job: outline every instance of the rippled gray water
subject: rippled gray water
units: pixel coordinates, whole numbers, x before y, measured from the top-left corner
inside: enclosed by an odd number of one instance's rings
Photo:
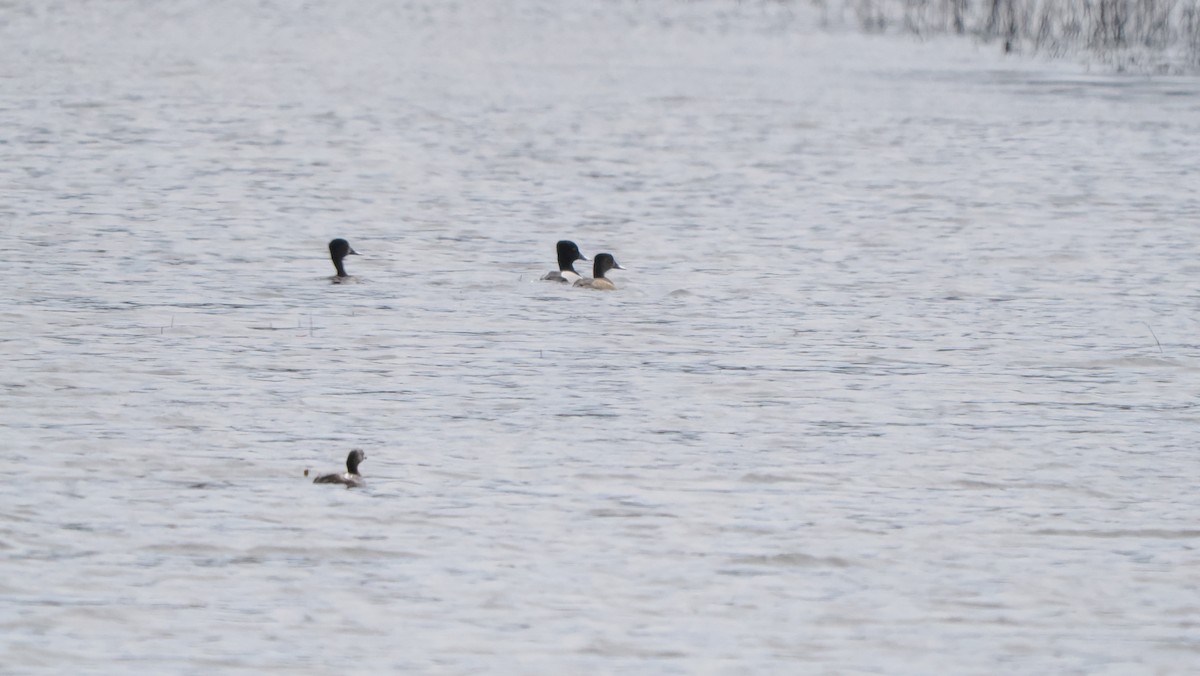
[[[1064,65],[1002,58],[992,47],[820,33],[801,6],[719,2],[281,3],[15,2],[0,9],[0,243],[5,251],[0,412],[7,477],[0,494],[0,648],[6,672],[87,672],[958,673],[1190,673],[1200,658],[1197,290],[1200,206],[1200,80],[1109,77]],[[590,292],[539,282],[561,237],[620,260],[616,293]],[[366,450],[364,491],[312,485],[302,472],[334,470],[354,447]],[[361,284],[330,286],[326,241],[346,236],[362,255],[348,261]]]

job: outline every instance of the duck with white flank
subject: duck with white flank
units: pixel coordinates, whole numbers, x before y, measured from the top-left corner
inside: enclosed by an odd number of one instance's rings
[[[557,243],[557,250],[558,270],[552,270],[540,279],[561,282],[573,282],[583,278],[575,270],[573,264],[576,260],[588,261],[573,241],[562,240]]]
[[[364,486],[364,482],[362,477],[358,471],[359,464],[365,460],[365,455],[362,450],[355,449],[350,452],[346,461],[347,472],[343,474],[328,474],[320,476],[314,479],[313,483],[318,484],[334,484],[343,485],[349,488]]]

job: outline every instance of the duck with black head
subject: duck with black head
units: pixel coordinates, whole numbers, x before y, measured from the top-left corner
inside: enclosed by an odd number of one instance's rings
[[[578,260],[587,261],[589,260],[581,253],[577,245],[571,241],[564,240],[557,242],[556,246],[558,265],[558,269],[550,271],[540,279],[548,281],[573,282],[582,278],[574,269],[574,262]]]
[[[617,269],[624,270],[625,268],[618,264],[613,256],[607,253],[600,253],[595,256],[593,268],[593,277],[580,279],[574,283],[574,286],[588,288],[603,290],[614,290],[616,288],[612,281],[606,277],[606,273],[612,269]]]
[[[323,475],[314,479],[313,484],[334,484],[343,485],[349,488],[364,486],[364,481],[358,470],[359,465],[365,460],[365,454],[359,448],[350,452],[346,461],[347,472],[343,474],[332,473]]]
[[[355,281],[355,278],[346,273],[344,266],[343,259],[348,255],[359,255],[350,245],[346,239],[337,238],[330,241],[328,246],[331,259],[335,267],[337,274],[329,279],[334,283],[346,283]]]

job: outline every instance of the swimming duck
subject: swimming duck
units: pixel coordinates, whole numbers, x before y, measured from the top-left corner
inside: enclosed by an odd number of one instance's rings
[[[612,255],[607,253],[600,253],[595,256],[593,268],[593,278],[585,278],[575,281],[574,286],[606,290],[612,290],[616,288],[612,281],[605,277],[605,273],[612,269],[626,269],[617,263]]]
[[[362,477],[358,472],[358,467],[361,462],[365,460],[365,455],[362,450],[355,449],[350,452],[346,461],[347,472],[343,474],[328,474],[320,476],[314,479],[313,483],[318,484],[338,484],[346,486],[348,488],[364,486],[364,482]]]
[[[330,279],[335,283],[343,283],[349,281],[354,278],[347,274],[343,265],[343,259],[348,255],[360,255],[353,250],[347,240],[339,238],[330,241],[328,246],[330,252],[330,256],[337,272],[336,276]]]
[[[556,243],[557,257],[559,269],[551,271],[541,278],[543,280],[563,282],[572,282],[583,278],[574,270],[573,263],[577,260],[588,261],[573,241],[562,240]]]

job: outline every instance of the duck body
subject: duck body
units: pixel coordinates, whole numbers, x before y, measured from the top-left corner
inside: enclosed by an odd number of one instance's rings
[[[540,279],[546,281],[553,281],[561,283],[575,283],[583,277],[571,269],[564,271],[550,271]]]
[[[613,282],[606,278],[584,278],[575,282],[574,286],[585,288],[589,288],[603,290],[615,290],[616,288]]]

